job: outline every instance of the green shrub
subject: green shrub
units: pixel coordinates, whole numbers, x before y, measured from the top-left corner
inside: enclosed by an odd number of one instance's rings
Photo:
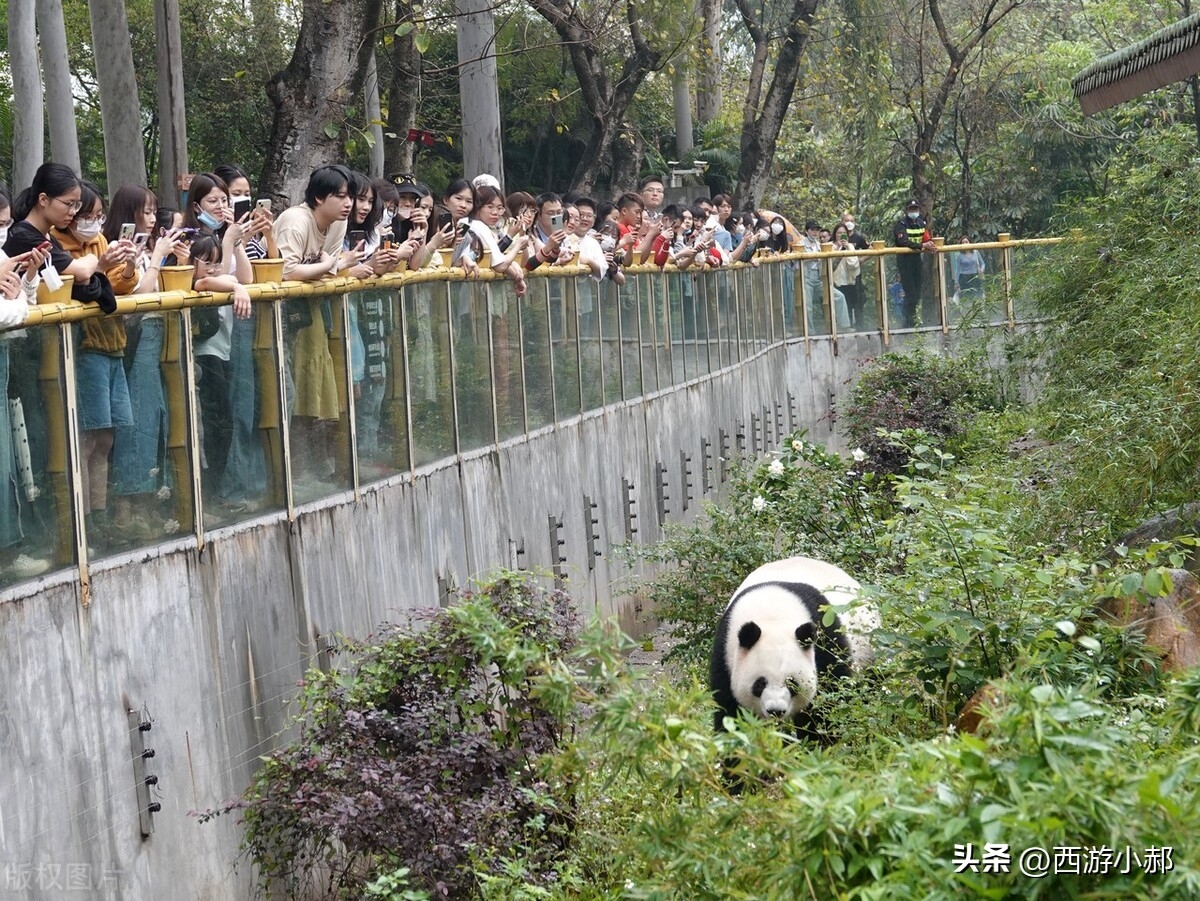
[[[540,869],[549,870],[571,833],[570,798],[548,793],[536,766],[542,755],[560,746],[575,699],[574,680],[563,661],[576,642],[576,620],[564,593],[542,591],[531,580],[508,573],[451,608],[429,613],[420,632],[389,625],[361,644],[347,642],[341,650],[347,665],[328,673],[310,671],[300,696],[299,740],[267,757],[240,805],[246,829],[245,850],[258,869],[264,887],[294,894],[316,889],[346,897],[419,897],[422,889],[435,897],[470,897],[476,889],[475,866],[486,869],[494,852],[521,846]]]

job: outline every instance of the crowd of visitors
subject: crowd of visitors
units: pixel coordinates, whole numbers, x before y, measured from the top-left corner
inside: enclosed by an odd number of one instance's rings
[[[244,513],[261,505],[267,482],[254,356],[256,317],[245,286],[254,280],[252,260],[282,259],[284,279],[310,281],[340,273],[358,277],[443,266],[461,267],[470,277],[487,268],[510,280],[517,296],[525,295],[527,273],[547,264],[581,263],[593,279],[624,285],[626,265],[650,264],[698,271],[743,262],[757,267],[762,255],[797,250],[862,250],[870,246],[847,211],[831,232],[809,219],[800,235],[784,217],[760,209],[735,212],[729,195],[667,203],[663,180],[653,176],[610,202],[574,193],[508,193],[489,175],[451,181],[439,194],[412,178],[374,179],[336,164],[314,170],[298,203],[274,216],[268,202],[255,199],[250,177],[231,163],[194,176],[179,210],[159,207],[154,194],[140,186],[119,186],[107,204],[100,190],[61,164],[47,163],[15,198],[0,187],[0,329],[20,326],[41,282],[56,290],[71,275],[71,297],[113,313],[117,296],[159,291],[163,266],[191,265],[195,290],[229,293],[231,304],[192,311],[205,507]],[[162,531],[135,512],[172,490],[165,452],[168,411],[163,379],[164,313],[85,319],[77,332],[76,378],[89,544],[102,549],[143,541]],[[293,458],[298,475],[318,480],[329,475],[329,430],[342,411],[328,337],[334,331],[327,298],[289,300],[284,314]],[[10,330],[0,342],[0,385],[7,387],[10,403],[0,406],[0,436],[29,429],[28,447],[0,439],[0,569],[28,578],[50,564],[21,553],[22,509],[37,493],[38,452],[45,454],[44,422],[32,412],[28,373],[10,380],[10,343],[31,338]],[[363,443],[377,446],[387,360],[383,337],[392,315],[386,303],[368,293],[349,305],[353,381]],[[841,329],[863,326],[865,301],[859,257],[843,252],[832,269],[833,312]],[[801,287],[810,319],[823,315],[823,264],[807,259],[786,264]],[[931,250],[926,224],[914,202],[893,236],[898,246]],[[920,255],[899,259],[905,298],[920,297]],[[954,279],[963,292],[976,290],[983,259],[963,256]],[[906,324],[911,324],[916,302],[905,301]]]

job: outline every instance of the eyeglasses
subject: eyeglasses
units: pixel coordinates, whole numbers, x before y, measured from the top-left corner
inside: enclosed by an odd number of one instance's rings
[[[106,221],[106,215],[100,215],[95,217],[76,217],[75,222],[79,224],[85,224],[85,223],[98,225],[102,227]]]
[[[73,214],[78,212],[82,207],[82,202],[80,201],[69,202],[57,197],[53,197],[50,199],[61,203]]]

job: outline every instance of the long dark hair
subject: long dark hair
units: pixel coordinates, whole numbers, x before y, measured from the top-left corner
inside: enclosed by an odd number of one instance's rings
[[[351,190],[355,203],[351,215],[351,222],[353,226],[366,232],[369,237],[374,231],[382,215],[383,205],[370,177],[358,171],[351,171]],[[357,198],[368,191],[372,194],[372,206],[362,224],[357,222]],[[349,225],[348,231],[352,229]]]
[[[81,180],[70,167],[59,163],[44,163],[37,170],[30,186],[21,191],[12,205],[12,214],[15,221],[25,220],[32,210],[41,194],[54,198],[81,185]]]
[[[228,196],[228,188],[223,179],[212,173],[201,173],[194,176],[190,184],[183,214],[183,226],[208,230],[200,221],[195,210],[201,199],[208,195],[213,189],[220,189]],[[216,232],[223,233],[223,226]]]
[[[81,216],[88,214],[99,200],[103,216],[105,209],[104,197],[99,187],[90,181],[80,180],[81,195],[80,200],[81,206],[72,218],[72,224]]]
[[[155,195],[145,187],[138,185],[123,185],[112,197],[106,222],[102,233],[110,243],[119,239],[121,227],[124,223],[137,222],[148,201],[154,201],[157,211],[157,203]],[[152,247],[154,241],[148,241]]]
[[[228,191],[228,186],[238,179],[245,179],[250,186],[250,179],[246,171],[241,167],[232,163],[222,163],[213,168],[212,173],[221,179],[225,184]]]

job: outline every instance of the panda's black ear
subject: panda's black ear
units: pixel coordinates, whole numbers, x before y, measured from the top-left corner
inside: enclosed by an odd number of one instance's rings
[[[743,624],[738,633],[738,639],[740,647],[747,650],[753,647],[758,641],[761,636],[761,628],[755,623],[751,621]]]
[[[798,643],[803,647],[808,647],[814,644],[816,633],[816,627],[814,623],[810,621],[796,628],[795,633]]]

